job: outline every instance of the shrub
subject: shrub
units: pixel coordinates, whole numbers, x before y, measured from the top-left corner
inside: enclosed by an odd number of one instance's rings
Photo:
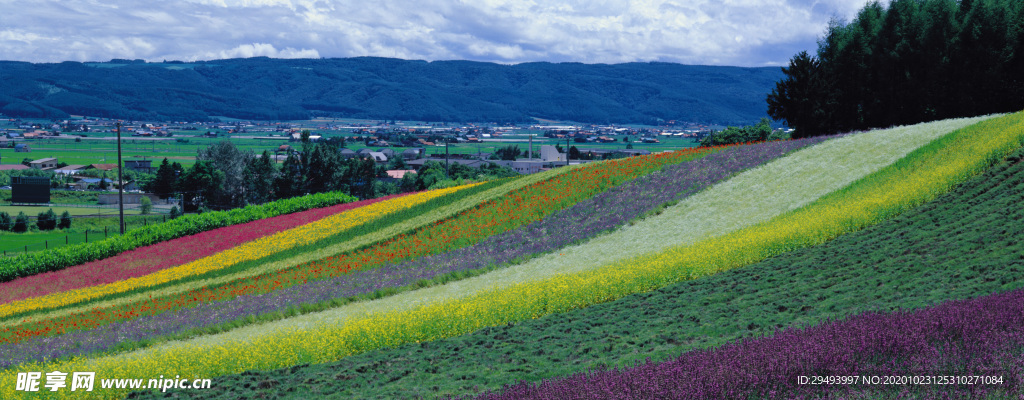
[[[169,218],[173,220],[174,219],[182,215],[181,214],[181,213],[177,207],[178,206],[172,206],[172,207],[169,213]]]
[[[28,217],[23,212],[19,212],[18,216],[16,218],[13,226],[12,231],[21,233],[28,231]]]
[[[141,214],[146,215],[150,214],[152,210],[152,202],[149,197],[143,196],[140,200],[140,206]]]
[[[70,213],[68,211],[64,211],[61,215],[60,219],[57,225],[57,228],[62,229],[70,229],[72,221]]]
[[[5,212],[0,212],[0,231],[7,231],[11,230],[11,225],[12,221],[10,215]]]
[[[51,208],[47,212],[40,212],[37,216],[36,226],[41,230],[52,230],[56,228],[57,220],[56,222],[57,217]]]

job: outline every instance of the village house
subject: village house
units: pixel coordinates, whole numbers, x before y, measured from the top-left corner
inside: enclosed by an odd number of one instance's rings
[[[152,160],[124,160],[125,168],[132,171],[150,173],[154,172],[154,168],[151,166]]]
[[[372,159],[378,163],[387,163],[388,161],[388,156],[381,152],[369,152],[369,156],[373,158]]]
[[[98,169],[102,171],[111,171],[117,168],[117,164],[92,164],[88,167],[92,167],[89,169]]]
[[[424,149],[420,148],[411,148],[403,151],[401,155],[403,159],[407,160],[411,160],[421,158],[424,153]]]
[[[58,174],[70,175],[86,170],[91,169],[90,166],[82,165],[70,165],[58,168],[53,171]]]
[[[341,148],[339,152],[342,158],[346,159],[353,158],[357,156],[356,152],[350,149],[346,148]]]
[[[386,173],[388,177],[383,180],[388,181],[392,181],[392,182],[401,180],[408,174],[414,174],[417,172],[414,170],[387,170]]]
[[[30,162],[30,167],[34,169],[47,170],[57,168],[58,162],[57,158],[44,158],[36,160]]]

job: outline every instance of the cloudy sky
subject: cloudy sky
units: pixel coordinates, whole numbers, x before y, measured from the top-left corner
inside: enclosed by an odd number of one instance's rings
[[[427,60],[475,60],[510,64],[533,61],[603,63],[659,61],[693,64],[752,66],[784,65],[795,52],[816,49],[816,41],[832,17],[850,19],[868,0],[494,0],[126,0],[0,0],[0,60],[43,62],[78,61],[105,61],[115,58],[186,61],[261,56],[280,58],[302,58],[375,56]]]

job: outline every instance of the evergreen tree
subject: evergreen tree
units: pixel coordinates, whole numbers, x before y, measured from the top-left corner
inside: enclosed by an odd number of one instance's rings
[[[197,152],[197,161],[208,161],[216,169],[222,172],[222,186],[216,191],[216,195],[207,198],[207,204],[212,207],[222,209],[240,207],[245,204],[246,194],[246,186],[244,180],[244,168],[255,155],[251,152],[242,152],[231,142],[226,139]]]
[[[304,171],[302,168],[301,162],[294,153],[290,153],[283,164],[280,172],[274,182],[274,194],[277,199],[282,199],[300,196],[305,194],[303,186],[304,176]]]
[[[167,158],[164,158],[157,171],[156,176],[152,184],[153,187],[152,192],[162,199],[166,199],[170,197],[174,194],[179,171],[176,171],[174,167],[169,163]]]
[[[222,195],[224,178],[224,173],[214,167],[213,163],[209,161],[197,161],[180,179],[180,183],[184,199],[184,207],[186,211],[195,211],[201,208],[209,208]]]
[[[795,128],[794,137],[800,137],[956,117],[965,117],[996,112],[1011,112],[1024,108],[1024,40],[1024,2],[1007,0],[893,0],[885,8],[877,1],[868,3],[850,23],[833,21],[820,42],[816,58],[805,53],[798,53],[783,70],[785,76],[768,97],[769,115]]]
[[[576,160],[580,159],[580,153],[579,149],[575,146],[570,146],[568,156],[570,160]],[[627,148],[632,148],[631,143],[627,143]]]
[[[274,199],[274,185],[278,172],[271,160],[268,152],[264,151],[260,157],[256,157],[250,160],[245,169],[246,201],[252,204],[261,204]]]
[[[343,173],[342,159],[338,148],[325,143],[320,143],[313,147],[308,165],[307,182],[308,193],[318,193],[338,190],[339,183],[339,178]]]
[[[57,227],[60,229],[67,229],[71,228],[72,222],[72,217],[68,211],[64,211],[61,215]]]
[[[5,212],[0,212],[0,231],[10,231],[12,228],[11,223],[12,225],[12,220],[9,214]]]
[[[510,145],[502,147],[495,149],[495,156],[501,160],[514,161],[521,155],[521,151],[517,145]]]
[[[56,216],[52,209],[47,210],[49,211],[44,212],[40,212],[37,216],[36,225],[40,231],[52,230],[57,226]]]
[[[14,232],[20,233],[27,232],[29,225],[29,220],[27,216],[23,212],[19,212],[19,213],[15,220],[11,230]]]

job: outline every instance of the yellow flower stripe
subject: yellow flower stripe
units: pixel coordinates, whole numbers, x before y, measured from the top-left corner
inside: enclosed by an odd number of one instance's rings
[[[1024,143],[1024,112],[1003,118],[986,121],[950,134],[914,152],[898,162],[802,208],[766,222],[693,244],[610,264],[594,270],[481,291],[459,299],[441,299],[409,309],[386,310],[366,313],[352,312],[340,324],[338,319],[310,320],[312,314],[291,320],[291,326],[266,332],[255,326],[185,342],[168,343],[149,349],[92,359],[77,359],[54,363],[26,365],[0,373],[0,394],[5,398],[18,394],[13,391],[17,371],[96,371],[98,376],[143,378],[163,374],[203,377],[334,360],[368,350],[459,335],[482,328],[591,305],[757,261],[794,248],[816,244],[892,216],[936,197]],[[111,393],[94,393],[98,397]]]
[[[151,274],[102,285],[56,293],[12,302],[0,306],[0,317],[22,312],[69,305],[108,295],[116,294],[170,282],[186,277],[198,275],[228,267],[244,261],[255,260],[282,251],[332,236],[370,220],[424,203],[432,199],[460,190],[478,185],[473,184],[444,189],[428,191],[379,202],[350,210],[304,225],[267,236],[182,265],[158,271]]]

